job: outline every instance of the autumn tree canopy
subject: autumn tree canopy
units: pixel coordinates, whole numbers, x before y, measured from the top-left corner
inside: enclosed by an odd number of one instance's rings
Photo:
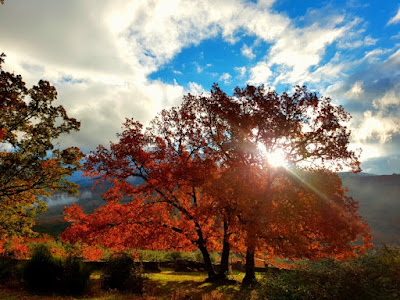
[[[48,196],[55,192],[62,192],[73,193],[77,192],[77,185],[66,180],[80,167],[80,161],[82,154],[78,148],[58,149],[54,147],[55,142],[60,135],[79,130],[80,124],[76,119],[69,117],[62,106],[52,106],[57,97],[56,89],[48,82],[42,80],[36,85],[31,88],[27,88],[21,76],[2,70],[5,55],[3,53],[0,57],[0,208],[0,232],[6,234],[28,234],[32,233],[30,229],[34,223],[34,216],[45,209],[45,205],[39,201],[39,206],[37,196]]]
[[[298,231],[301,213],[299,209],[303,209],[307,206],[315,213],[315,217],[322,222],[319,204],[308,201],[309,197],[316,197],[320,199],[324,194],[326,207],[335,210],[339,203],[343,213],[337,215],[339,223],[347,214],[345,230],[356,229],[342,241],[342,249],[347,248],[347,255],[355,255],[353,250],[360,249],[350,242],[364,236],[365,246],[369,245],[370,238],[367,226],[353,208],[357,203],[344,195],[339,178],[334,173],[328,176],[326,171],[338,171],[347,168],[355,173],[360,170],[357,153],[349,148],[350,131],[345,127],[351,116],[340,106],[333,105],[330,98],[320,97],[315,93],[308,92],[306,87],[296,87],[292,95],[285,93],[278,95],[275,91],[262,87],[248,86],[242,89],[236,88],[233,97],[228,96],[215,84],[209,96],[199,96],[187,95],[183,105],[189,105],[204,125],[204,135],[222,172],[220,185],[227,181],[218,198],[220,204],[226,202],[225,206],[236,218],[232,219],[240,222],[245,233],[247,249],[247,262],[254,260],[254,252],[273,235],[272,231],[266,232],[266,228],[284,228],[285,236],[275,240],[275,254],[292,255],[287,250],[301,247],[299,242],[304,241],[304,246],[314,250],[297,252],[297,257],[312,257],[337,254],[341,251],[334,252],[328,243],[333,240],[326,235],[315,235],[323,232],[317,227],[322,224],[316,222],[314,227],[306,226],[304,231]],[[306,179],[311,173],[336,182],[331,184],[337,189],[325,190],[317,184],[312,190]],[[277,168],[273,159],[286,160],[286,168]],[[254,267],[249,266],[248,281],[254,280]],[[310,241],[321,241],[318,248]],[[289,219],[287,213],[297,207]],[[277,219],[279,209],[285,213]],[[289,243],[292,247],[282,247],[282,243]],[[326,199],[336,197],[336,203]],[[290,194],[292,198],[284,200],[286,195]],[[271,239],[267,247],[271,252]],[[301,183],[293,186],[293,180]],[[224,197],[224,191],[229,198]],[[232,206],[237,208],[232,212]],[[286,220],[278,225],[280,220]]]
[[[181,106],[162,111],[146,128],[141,124],[128,118],[117,143],[111,143],[109,148],[101,146],[87,157],[86,174],[110,182],[112,187],[104,194],[109,203],[91,215],[86,215],[75,205],[66,211],[66,218],[74,223],[63,235],[68,240],[141,248],[160,246],[197,248],[202,252],[209,277],[216,276],[209,257],[210,250],[222,251],[222,271],[226,270],[230,249],[240,252],[246,252],[247,270],[246,278],[250,281],[254,279],[254,256],[258,253],[293,257],[354,256],[369,245],[368,228],[357,213],[357,203],[346,196],[339,178],[333,172],[347,167],[356,172],[360,170],[357,154],[349,148],[349,131],[345,125],[350,116],[341,107],[333,105],[330,99],[308,92],[305,87],[296,87],[293,94],[284,93],[280,96],[274,91],[260,87],[237,88],[233,96],[227,95],[215,84],[209,95],[186,95]],[[272,159],[279,152],[287,163],[287,168],[274,166]],[[143,184],[132,184],[132,178],[140,178]],[[353,241],[360,240],[365,243],[357,246]]]
[[[208,147],[202,137],[202,124],[196,122],[195,113],[182,106],[164,111],[152,121],[149,127],[145,128],[139,123],[129,119],[125,123],[125,129],[119,136],[119,143],[111,144],[109,149],[102,146],[88,156],[85,170],[88,175],[93,177],[100,176],[111,183],[112,187],[103,196],[109,204],[92,215],[84,215],[81,209],[75,205],[66,211],[66,217],[75,223],[64,232],[64,238],[71,241],[83,240],[88,243],[100,243],[118,248],[129,247],[159,249],[178,249],[185,250],[197,248],[202,252],[210,277],[215,276],[208,250],[218,247],[220,225],[215,217],[214,208],[216,200],[201,192],[202,186],[219,170],[214,157],[206,154]],[[132,184],[131,178],[139,178],[143,183],[139,185]],[[129,198],[131,203],[122,203]],[[114,210],[114,214],[109,214],[109,210]],[[131,214],[141,214],[135,217]]]

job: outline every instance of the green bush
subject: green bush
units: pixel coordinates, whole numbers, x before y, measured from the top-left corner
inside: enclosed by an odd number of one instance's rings
[[[269,274],[261,283],[259,290],[262,299],[364,299],[400,299],[400,250],[384,248],[370,254],[351,261],[341,262],[329,259],[312,262],[291,271],[282,271],[276,275]]]
[[[183,253],[182,252],[174,251],[168,251],[167,253],[166,251],[164,258],[165,256],[165,261],[176,261],[177,259],[181,259],[183,255]]]
[[[191,261],[197,262],[204,263],[204,259],[202,254],[200,250],[194,250],[196,251],[188,252],[182,252],[181,254],[181,258],[184,259]],[[212,263],[218,263],[220,259],[220,257],[218,253],[214,251],[209,253]]]
[[[121,256],[112,257],[107,261],[105,266],[102,284],[103,289],[107,290],[114,289],[125,292],[131,292],[139,294],[142,294],[145,280],[145,277],[141,269],[135,266],[133,259],[129,256],[125,255],[119,255]]]
[[[177,259],[181,259],[198,262],[203,262],[203,257],[200,251],[198,250],[193,251],[189,252],[169,251],[142,250],[139,250],[139,257],[140,261],[148,261],[159,262],[176,261]],[[219,253],[215,252],[211,252],[210,257],[213,263],[218,263],[220,259]]]
[[[164,251],[146,250],[140,250],[139,253],[139,260],[142,261],[149,261],[156,262],[165,261],[165,253],[168,253]]]
[[[70,257],[64,261],[54,258],[46,245],[41,244],[35,248],[31,260],[25,264],[23,272],[23,278],[30,290],[40,293],[55,293],[53,292],[75,295],[83,294],[88,288],[90,277],[90,270],[82,263],[80,259],[74,257]]]

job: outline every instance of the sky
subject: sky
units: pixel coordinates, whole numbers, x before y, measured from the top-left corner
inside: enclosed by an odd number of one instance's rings
[[[288,0],[110,0],[6,0],[4,5],[0,5],[0,51],[7,55],[4,69],[21,74],[29,87],[41,79],[48,80],[58,89],[58,104],[64,105],[69,115],[82,121],[81,131],[61,138],[60,145],[81,147],[85,151],[93,150],[98,144],[108,145],[110,141],[117,141],[116,133],[120,132],[125,118],[132,118],[145,124],[163,109],[179,105],[185,93],[197,94],[209,92],[213,83],[217,82],[226,93],[231,94],[235,86],[243,87],[247,84],[263,85],[276,89],[279,93],[292,91],[294,85],[305,85],[322,96],[331,97],[335,104],[341,105],[353,116],[348,126],[352,130],[351,148],[362,148],[361,160],[363,171],[378,174],[400,173],[400,1],[384,0],[344,0],[338,1]]]

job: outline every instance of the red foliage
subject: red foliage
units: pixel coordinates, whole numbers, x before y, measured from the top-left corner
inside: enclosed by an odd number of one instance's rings
[[[104,255],[104,250],[103,250],[97,246],[91,246],[83,245],[81,251],[82,251],[82,255],[85,260],[94,261],[98,261],[102,259]]]
[[[117,143],[111,143],[109,149],[101,146],[87,157],[85,175],[98,178],[100,183],[107,181],[112,185],[102,197],[109,203],[87,216],[76,204],[65,210],[65,217],[73,223],[62,236],[73,243],[81,240],[90,245],[100,244],[110,248],[184,249],[199,248],[210,268],[209,275],[214,274],[207,251],[229,249],[229,244],[237,251],[250,253],[249,261],[256,250],[282,256],[316,258],[329,255],[341,258],[354,255],[370,246],[369,229],[357,213],[357,203],[346,196],[337,175],[331,172],[347,167],[359,172],[359,163],[356,153],[348,149],[350,133],[343,124],[350,119],[341,106],[333,106],[329,98],[318,98],[316,94],[307,92],[306,87],[297,87],[293,95],[284,93],[280,96],[273,91],[258,87],[248,86],[244,89],[237,88],[233,97],[229,97],[215,85],[209,97],[186,95],[182,106],[163,111],[145,128],[138,122],[127,118]],[[291,167],[287,169],[273,167],[258,149],[260,144],[270,153],[280,149]],[[353,243],[361,238],[360,244]]]

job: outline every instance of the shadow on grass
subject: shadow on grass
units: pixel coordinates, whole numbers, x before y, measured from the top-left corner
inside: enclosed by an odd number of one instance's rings
[[[213,282],[206,282],[207,276],[203,273],[176,273],[172,271],[163,271],[162,273],[154,274],[148,277],[148,281],[146,285],[146,295],[157,297],[168,295],[172,295],[170,299],[194,299],[192,300],[202,299],[203,295],[219,294],[219,299],[249,299],[248,296],[252,291],[252,287],[242,287],[241,282],[241,276],[235,276],[229,277],[229,280],[224,280]],[[203,298],[206,299],[213,299],[211,298]],[[233,280],[237,278],[240,280]]]

